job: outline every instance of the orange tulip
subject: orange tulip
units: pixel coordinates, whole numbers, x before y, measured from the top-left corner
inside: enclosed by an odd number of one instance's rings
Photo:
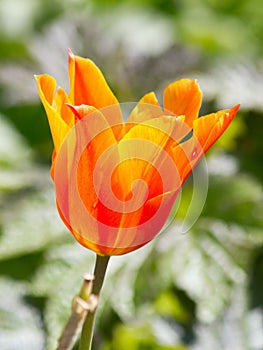
[[[69,50],[69,67],[70,91],[68,95],[61,87],[56,91],[56,81],[48,75],[41,75],[36,77],[40,97],[46,111],[54,144],[51,172],[55,187],[58,211],[62,219],[79,243],[101,255],[121,255],[137,249],[153,239],[162,228],[168,217],[178,192],[195,165],[226,129],[234,117],[239,107],[221,111],[198,118],[202,94],[196,81],[185,79],[174,82],[167,86],[164,92],[163,110],[160,106],[154,93],[146,94],[133,109],[125,123],[122,119],[121,107],[107,84],[101,72],[95,64],[90,60],[75,56]]]

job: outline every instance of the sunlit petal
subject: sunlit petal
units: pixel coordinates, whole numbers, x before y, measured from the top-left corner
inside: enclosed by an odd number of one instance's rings
[[[193,126],[194,133],[201,145],[204,153],[206,153],[208,150],[217,140],[223,133],[229,125],[235,116],[239,108],[239,104],[231,109],[226,110],[222,110],[216,113],[214,113],[201,117],[194,121],[194,128]]]
[[[43,104],[47,115],[52,136],[54,144],[56,150],[59,148],[70,128],[62,118],[58,111],[52,106],[56,85],[55,79],[47,75],[40,75],[36,77],[38,88],[39,95],[41,100]]]
[[[70,128],[72,128],[74,125],[74,114],[67,108],[67,104],[71,103],[67,95],[64,90],[60,87],[59,87],[57,92],[55,95],[52,103],[52,107],[59,113],[61,117]]]
[[[140,123],[153,118],[158,117],[164,114],[162,110],[154,93],[155,92],[151,92],[142,97],[136,106],[132,111],[129,117],[126,122],[126,124],[133,123]]]
[[[73,105],[82,105],[82,104],[94,106],[95,108],[99,109],[113,105],[118,105],[118,101],[109,87],[103,75],[99,69],[91,60],[76,56],[69,50],[69,67],[70,89],[69,98]],[[116,106],[115,112],[106,117],[111,125],[122,123],[121,111]]]
[[[167,86],[164,91],[164,109],[171,112],[176,115],[185,115],[185,121],[189,126],[191,128],[194,120],[198,117],[202,99],[202,93],[196,81],[187,79],[182,79],[172,83]]]

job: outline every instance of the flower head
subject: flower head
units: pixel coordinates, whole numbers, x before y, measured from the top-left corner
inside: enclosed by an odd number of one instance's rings
[[[121,107],[97,66],[90,60],[76,56],[69,50],[69,67],[70,89],[69,95],[60,87],[56,92],[56,81],[48,75],[41,75],[36,77],[40,97],[46,111],[54,144],[51,172],[55,187],[58,210],[62,219],[79,243],[101,255],[120,255],[139,248],[154,238],[162,228],[168,217],[180,189],[193,168],[229,125],[240,106],[207,115],[198,118],[202,95],[196,80],[182,79],[168,85],[164,91],[163,109],[153,92],[146,94],[132,110],[126,122],[123,121]]]

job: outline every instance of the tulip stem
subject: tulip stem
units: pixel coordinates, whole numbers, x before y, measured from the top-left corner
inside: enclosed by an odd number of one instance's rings
[[[92,275],[85,274],[83,283],[79,294],[74,297],[72,303],[72,307],[70,316],[68,320],[58,341],[58,345],[56,350],[70,350],[73,348],[77,338],[82,328],[85,319],[88,312],[95,310],[98,301],[96,297],[91,294],[94,279]]]
[[[96,312],[97,307],[95,310],[88,312],[85,320],[83,325],[80,339],[79,350],[91,350],[93,336],[95,320]],[[99,296],[103,283],[106,272],[109,260],[109,256],[103,256],[97,255],[96,258],[94,273],[95,278],[93,284],[92,294],[99,298]]]

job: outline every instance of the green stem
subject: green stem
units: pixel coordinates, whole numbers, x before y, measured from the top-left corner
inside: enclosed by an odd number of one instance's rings
[[[96,313],[96,309],[92,312],[88,312],[82,330],[80,341],[79,350],[91,350],[92,340],[93,336],[95,319]],[[97,255],[96,258],[96,262],[95,266],[94,273],[95,278],[93,284],[92,294],[99,296],[103,283],[107,267],[109,260],[109,256],[103,256]]]
[[[93,279],[94,279],[92,275],[85,274],[83,283],[79,294],[74,297],[72,303],[71,313],[69,318],[58,341],[58,345],[56,350],[69,350],[73,349],[76,340],[81,330],[88,311],[89,310],[94,310],[96,307],[96,301],[91,297],[91,293],[93,284]],[[91,304],[93,299],[93,305]]]

